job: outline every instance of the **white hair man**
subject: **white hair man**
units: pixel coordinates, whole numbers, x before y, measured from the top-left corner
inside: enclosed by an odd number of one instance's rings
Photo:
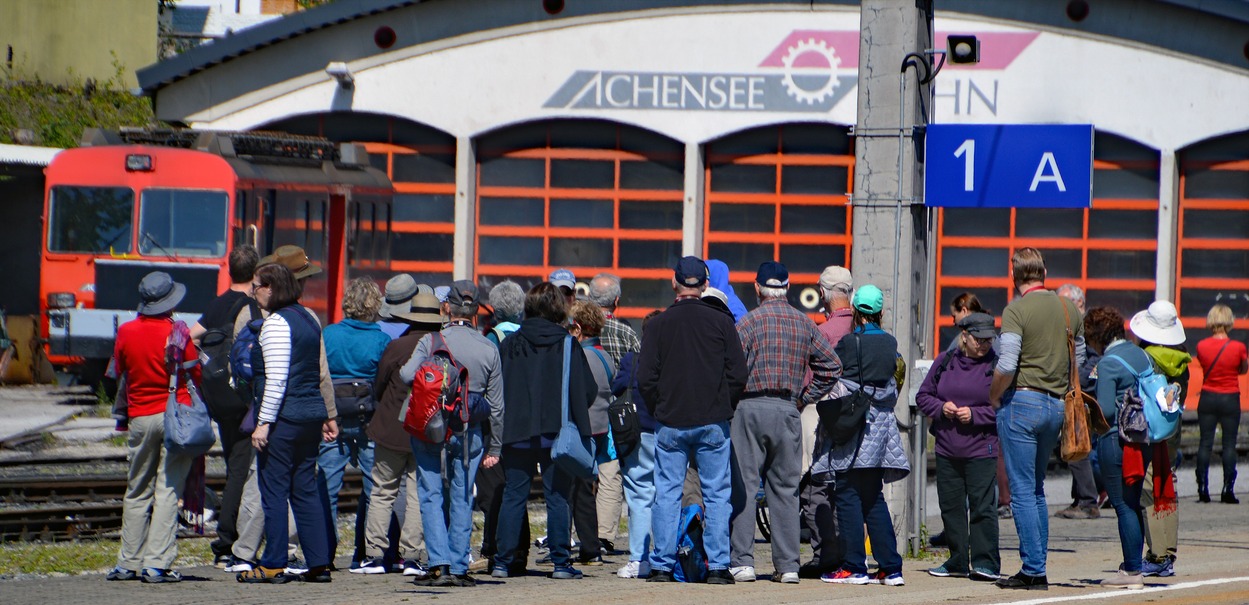
[[[621,294],[620,277],[606,273],[599,273],[591,280],[589,295],[590,299],[602,308],[607,320],[600,337],[600,341],[604,349],[612,358],[614,363],[618,366],[622,357],[629,352],[639,352],[642,345],[637,334],[629,324],[615,317]]]
[[[799,583],[800,546],[799,491],[802,468],[801,409],[811,406],[831,390],[842,370],[833,345],[820,334],[811,319],[788,303],[789,275],[785,265],[769,260],[758,267],[755,288],[760,304],[736,325],[749,370],[747,385],[731,421],[732,467],[731,573],[736,581],[754,581],[755,496],[762,477],[771,518],[772,559],[777,579],[783,583]]]

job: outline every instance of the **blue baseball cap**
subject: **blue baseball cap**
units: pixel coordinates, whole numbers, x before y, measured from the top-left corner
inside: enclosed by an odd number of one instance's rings
[[[565,288],[572,290],[576,290],[576,279],[574,273],[570,270],[566,268],[558,268],[549,275],[548,281],[554,285],[561,288]]]
[[[708,276],[708,268],[704,261],[694,256],[687,256],[680,259],[674,269],[674,277],[681,285],[692,288],[696,288],[706,283]]]

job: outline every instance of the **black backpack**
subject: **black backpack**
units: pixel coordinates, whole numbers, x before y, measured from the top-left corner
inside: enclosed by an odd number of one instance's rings
[[[227,418],[243,416],[247,411],[249,403],[238,394],[232,383],[230,355],[235,336],[233,332],[234,321],[244,306],[250,306],[253,319],[261,315],[253,298],[243,297],[232,306],[224,324],[209,328],[200,339],[200,351],[204,359],[202,367],[202,389],[207,406],[214,418]]]

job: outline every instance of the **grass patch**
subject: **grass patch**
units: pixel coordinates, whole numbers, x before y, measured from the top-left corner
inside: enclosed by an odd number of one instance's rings
[[[115,565],[119,549],[119,541],[115,539],[96,539],[75,542],[45,543],[25,543],[7,544],[0,546],[0,578],[25,575],[59,576],[106,572]],[[179,555],[174,565],[179,567],[209,564],[212,560],[209,538],[192,538],[178,540]]]

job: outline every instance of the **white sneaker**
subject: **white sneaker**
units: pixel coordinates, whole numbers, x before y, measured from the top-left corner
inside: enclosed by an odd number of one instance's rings
[[[730,568],[730,573],[736,582],[754,582],[756,578],[755,570],[753,566],[739,566]]]
[[[616,575],[621,578],[638,578],[640,570],[640,561],[629,561],[628,563],[617,570]]]
[[[780,583],[787,584],[796,584],[800,583],[800,578],[798,572],[786,572],[780,575]]]
[[[1120,569],[1115,575],[1101,581],[1099,585],[1110,587],[1133,590],[1144,589],[1144,584],[1141,572],[1130,573]]]
[[[250,562],[243,560],[238,560],[233,564],[225,567],[224,571],[227,573],[239,573],[248,572],[254,569],[254,565]]]
[[[354,574],[368,574],[370,575],[387,573],[386,567],[381,558],[368,558],[360,563],[358,567],[348,570]]]

